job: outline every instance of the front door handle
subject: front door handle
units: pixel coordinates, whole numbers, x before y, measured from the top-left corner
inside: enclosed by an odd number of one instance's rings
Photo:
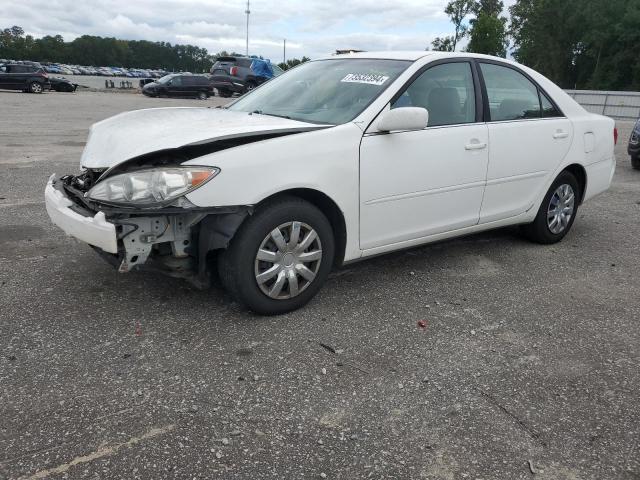
[[[557,131],[553,136],[554,139],[560,139],[567,138],[569,135],[569,133],[562,131]]]
[[[466,145],[465,144],[465,149],[468,150],[479,150],[483,149],[487,147],[487,143],[480,142],[476,141],[472,141],[472,142]]]

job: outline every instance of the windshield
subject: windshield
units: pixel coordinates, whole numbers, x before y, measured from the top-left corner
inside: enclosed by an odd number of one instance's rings
[[[160,83],[165,84],[175,76],[174,74],[170,74],[162,77],[156,80],[157,83]]]
[[[258,89],[241,98],[230,106],[230,110],[256,113],[277,116],[315,123],[338,125],[353,120],[409,66],[412,62],[394,60],[342,58],[307,62],[266,83]]]

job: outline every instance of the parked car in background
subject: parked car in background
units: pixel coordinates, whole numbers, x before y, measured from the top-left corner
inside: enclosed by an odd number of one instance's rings
[[[0,68],[0,89],[19,90],[32,93],[41,93],[46,89],[50,88],[48,75],[43,68],[35,65],[25,64],[8,64]]]
[[[224,286],[239,301],[260,314],[278,314],[301,307],[318,292],[333,266],[409,247],[509,225],[521,225],[526,237],[541,244],[559,243],[571,229],[581,204],[608,189],[615,170],[615,121],[587,111],[551,81],[531,69],[505,59],[476,54],[420,51],[351,54],[307,62],[242,97],[225,109],[195,108],[163,108],[126,112],[93,125],[81,159],[82,174],[50,177],[45,190],[46,208],[53,222],[70,234],[91,245],[123,273],[153,264],[205,286],[211,269],[216,269]]]
[[[139,86],[141,89],[146,85],[155,81],[157,81],[153,78],[141,78],[139,81]]]
[[[628,147],[628,154],[630,155],[632,167],[637,170],[640,170],[640,118],[636,123],[633,129],[629,140]]]
[[[237,57],[230,56],[226,57],[219,57],[211,69],[211,81],[213,86],[217,89],[221,96],[228,97],[235,93],[243,94],[249,91],[274,77],[278,76],[283,73],[282,69],[268,61],[256,58],[236,56]]]
[[[142,94],[153,97],[163,96],[170,97],[192,97],[205,100],[210,96],[214,96],[214,91],[209,78],[203,75],[181,74],[170,74],[143,86]]]
[[[74,83],[65,78],[61,77],[49,77],[50,85],[50,89],[59,92],[73,92],[77,89],[78,85],[77,83]]]

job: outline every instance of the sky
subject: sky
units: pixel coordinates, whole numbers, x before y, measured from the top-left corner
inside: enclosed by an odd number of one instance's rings
[[[314,58],[333,53],[336,49],[389,50],[424,50],[435,37],[452,34],[452,26],[443,11],[448,0],[252,0],[250,5],[249,54],[262,56],[278,62],[283,60],[283,39],[287,40],[286,58],[307,56]],[[247,0],[0,0],[0,28],[18,25],[35,37],[60,34],[68,41],[85,34],[114,37],[124,39],[139,39],[198,45],[213,53],[224,50],[245,53]],[[515,0],[506,0],[505,5],[513,4]]]

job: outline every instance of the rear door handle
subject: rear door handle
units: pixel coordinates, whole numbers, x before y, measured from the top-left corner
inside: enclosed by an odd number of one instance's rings
[[[487,147],[487,143],[475,142],[473,142],[466,145],[465,144],[465,149],[468,150],[479,150],[483,149]]]
[[[560,139],[567,138],[569,135],[569,133],[562,131],[557,131],[553,136],[554,139]]]

